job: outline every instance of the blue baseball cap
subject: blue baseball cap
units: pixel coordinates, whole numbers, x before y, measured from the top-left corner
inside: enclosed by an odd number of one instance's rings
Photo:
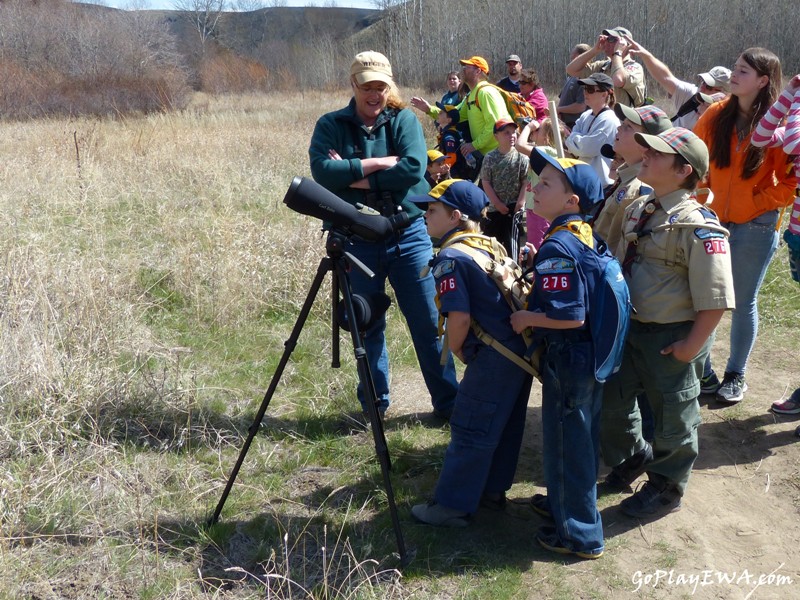
[[[472,220],[480,220],[483,209],[489,204],[489,200],[484,191],[470,181],[459,179],[448,179],[435,186],[428,194],[410,197],[410,201],[425,209],[430,202],[440,202],[460,211],[464,215]]]
[[[460,119],[460,113],[458,107],[453,105],[445,105],[438,101],[434,104],[442,111],[447,113],[448,117],[452,120],[453,124],[458,124]]]
[[[594,169],[588,164],[577,159],[561,158],[555,158],[545,153],[538,148],[534,148],[530,156],[531,167],[538,176],[546,166],[550,165],[565,175],[573,191],[579,197],[579,207],[582,213],[587,214],[597,202],[604,200],[602,184]]]

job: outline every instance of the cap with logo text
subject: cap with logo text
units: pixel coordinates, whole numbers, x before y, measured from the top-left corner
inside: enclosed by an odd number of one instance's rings
[[[393,84],[393,76],[391,64],[384,54],[373,51],[367,51],[357,54],[351,66],[350,72],[351,76],[355,78],[357,84],[362,85],[372,81],[379,81],[389,84]]]

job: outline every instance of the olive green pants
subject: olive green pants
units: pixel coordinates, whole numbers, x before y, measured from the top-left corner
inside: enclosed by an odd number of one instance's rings
[[[605,462],[611,466],[616,466],[646,446],[641,429],[641,418],[636,398],[644,392],[652,409],[655,423],[655,433],[653,445],[654,461],[648,465],[647,471],[650,477],[675,484],[683,495],[693,465],[698,453],[698,427],[701,421],[698,400],[703,364],[713,342],[713,334],[706,342],[698,355],[689,363],[680,362],[670,354],[662,355],[660,351],[674,342],[686,338],[693,324],[691,321],[669,324],[642,323],[632,320],[620,371],[605,383],[601,419],[601,448]]]

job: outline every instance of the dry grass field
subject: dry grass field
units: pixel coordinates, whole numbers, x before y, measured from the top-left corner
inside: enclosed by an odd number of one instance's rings
[[[682,511],[648,525],[629,522],[615,508],[622,496],[600,498],[608,543],[605,557],[590,564],[552,558],[532,542],[539,521],[523,500],[541,489],[539,392],[532,394],[524,451],[507,512],[478,514],[473,527],[453,533],[414,525],[408,507],[432,491],[449,434],[426,417],[430,409],[404,325],[390,308],[394,403],[385,422],[395,495],[412,564],[401,570],[371,435],[347,416],[358,408],[353,392],[356,377],[349,339],[342,337],[342,369],[332,370],[327,288],[321,292],[217,525],[206,527],[275,369],[325,247],[319,222],[290,212],[281,201],[294,175],[308,175],[307,144],[317,116],[347,102],[344,95],[313,93],[276,96],[198,97],[181,113],[115,119],[57,119],[2,125],[0,206],[0,598],[425,598],[800,598],[800,570],[795,559],[800,531],[800,441],[792,435],[798,420],[768,414],[769,403],[800,384],[797,368],[800,287],[790,281],[782,247],[769,273],[762,304],[762,332],[748,376],[751,389],[743,405],[722,410],[704,400],[700,458]],[[717,363],[726,359],[726,320],[714,349]]]

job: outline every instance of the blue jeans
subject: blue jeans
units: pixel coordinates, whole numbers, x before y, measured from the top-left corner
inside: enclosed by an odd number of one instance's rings
[[[596,553],[604,548],[602,522],[596,503],[596,482],[599,465],[599,432],[602,401],[602,385],[594,379],[593,358],[591,341],[549,341],[541,360],[542,390],[543,462],[548,501],[560,542],[569,550]]]
[[[746,223],[739,224],[726,222],[721,224],[730,231],[729,242],[733,272],[733,279],[736,307],[732,313],[730,340],[730,354],[725,371],[744,374],[750,354],[754,346],[758,330],[758,317],[757,296],[766,274],[770,262],[778,245],[779,237],[776,226],[780,212],[776,210],[767,212]],[[709,375],[711,368],[709,356],[704,369],[704,375]]]
[[[441,505],[468,513],[475,513],[483,493],[493,494],[507,491],[511,487],[516,469],[523,435],[527,406],[533,377],[490,347],[479,343],[472,356],[467,356],[467,364],[450,421],[451,439],[446,451],[443,466],[436,489],[435,498]],[[520,338],[518,346],[509,348],[521,355],[525,349]]]
[[[353,293],[368,296],[373,293],[384,291],[387,277],[394,291],[399,308],[406,320],[425,382],[431,396],[433,408],[448,413],[453,406],[458,387],[454,363],[449,352],[446,365],[440,365],[442,345],[438,335],[438,311],[434,302],[435,286],[432,275],[420,276],[421,270],[427,266],[433,255],[432,244],[422,218],[417,218],[405,230],[385,240],[374,242],[356,240],[346,248],[376,274],[371,280],[356,268],[349,272]],[[385,340],[386,319],[383,314],[365,334],[364,345],[375,386],[379,407],[385,408],[390,405],[389,390],[390,385],[389,358]],[[365,394],[360,381],[357,392],[361,406],[365,408]]]

